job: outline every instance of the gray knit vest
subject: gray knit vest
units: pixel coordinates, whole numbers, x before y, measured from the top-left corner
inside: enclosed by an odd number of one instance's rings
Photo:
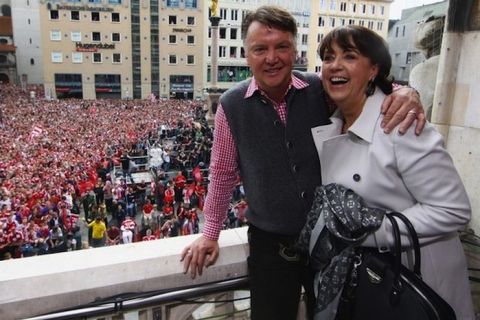
[[[296,73],[297,77],[308,82],[309,87],[298,90],[292,87],[287,95],[287,122],[285,127],[269,100],[263,97],[257,90],[250,98],[244,99],[246,91],[251,80],[246,80],[223,94],[220,101],[234,139],[239,157],[240,172],[248,202],[247,218],[250,223],[265,231],[285,235],[297,235],[305,223],[307,214],[313,201],[314,189],[321,184],[319,159],[310,128],[330,123],[322,85],[317,74]]]

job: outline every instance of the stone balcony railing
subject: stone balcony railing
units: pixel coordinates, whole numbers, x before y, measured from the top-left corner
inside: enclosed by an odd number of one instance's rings
[[[219,240],[220,254],[216,264],[204,270],[203,275],[192,280],[190,276],[183,274],[183,265],[180,261],[180,254],[183,248],[200,235],[186,236],[93,249],[4,261],[0,262],[0,320],[22,319],[85,305],[97,300],[129,293],[138,293],[162,290],[171,291],[181,288],[243,277],[247,276],[247,264],[248,248],[246,227],[222,232]]]

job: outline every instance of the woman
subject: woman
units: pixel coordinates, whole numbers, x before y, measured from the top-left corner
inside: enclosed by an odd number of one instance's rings
[[[348,26],[335,29],[326,36],[318,50],[322,61],[322,81],[326,92],[338,107],[329,125],[312,129],[320,159],[323,184],[336,183],[351,189],[362,197],[368,206],[401,212],[409,218],[419,235],[422,257],[421,269],[424,281],[429,285],[453,307],[458,319],[474,319],[472,303],[468,280],[465,255],[457,233],[470,219],[470,206],[465,190],[449,155],[443,147],[442,137],[428,123],[422,135],[416,136],[411,129],[403,137],[396,133],[385,135],[380,125],[382,118],[380,111],[382,101],[392,90],[392,81],[388,79],[392,60],[384,41],[376,34],[368,29],[358,26]],[[377,247],[383,251],[392,246],[393,242],[389,220],[384,218],[380,228],[363,242],[362,246]]]

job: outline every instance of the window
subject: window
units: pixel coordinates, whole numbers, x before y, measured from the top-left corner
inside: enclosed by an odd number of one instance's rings
[[[237,47],[230,47],[230,58],[236,58],[237,56]]]
[[[330,6],[330,10],[335,10],[336,8],[336,0],[331,0]]]
[[[335,27],[335,18],[331,18],[333,17],[329,18],[330,24],[329,23],[330,27]]]
[[[29,43],[32,44],[32,38],[29,38]]]
[[[308,35],[306,34],[302,34],[301,41],[302,45],[307,45],[308,43]]]
[[[234,28],[230,29],[230,39],[237,39],[238,29]]]
[[[81,52],[72,52],[72,63],[82,63],[83,61],[83,53]]]
[[[80,16],[79,11],[71,11],[71,20],[75,20],[76,21],[80,20]]]
[[[195,44],[195,37],[192,35],[187,35],[187,44]]]
[[[385,7],[384,6],[380,6],[380,12],[382,16],[385,14]]]
[[[96,21],[96,22],[100,21],[100,16],[99,12],[91,12],[91,19],[92,21]]]
[[[347,3],[345,2],[341,2],[340,5],[340,11],[345,12],[347,11]]]
[[[71,40],[75,42],[80,42],[82,41],[81,36],[81,32],[77,31],[72,31],[71,34]]]
[[[210,40],[211,36],[211,28],[209,28],[208,31],[208,37]]]
[[[50,33],[50,39],[53,41],[60,41],[61,39],[61,31],[59,30],[52,30]]]
[[[361,10],[364,15],[366,12],[366,4],[361,4],[362,8],[362,10]]]
[[[187,55],[187,65],[193,65],[195,62],[194,55]]]
[[[377,21],[377,31],[381,31],[383,28],[383,22],[379,21],[378,23]]]
[[[411,64],[412,60],[412,52],[408,52],[406,58],[406,64]]]
[[[320,0],[320,9],[325,9],[327,4],[327,0]]]
[[[92,41],[101,41],[101,33],[99,32],[92,32]]]
[[[58,20],[59,18],[59,14],[58,10],[50,10],[50,19],[53,20]]]
[[[117,33],[115,32],[111,34],[112,41],[115,42],[120,42],[120,33]]]
[[[233,21],[237,21],[238,19],[238,9],[231,9],[231,20]]]
[[[399,28],[397,25],[395,32],[395,37],[398,37],[399,32]]]
[[[29,19],[27,19],[28,24],[30,25],[31,24],[31,20]]]
[[[359,26],[364,26],[365,25],[365,21],[363,20],[359,20]]]
[[[187,19],[187,25],[195,25],[195,17],[191,16],[188,16]]]
[[[176,55],[169,55],[169,64],[176,64],[177,62],[177,60]]]
[[[322,34],[317,34],[317,42],[320,43],[323,39],[324,35]]]
[[[169,35],[169,44],[175,44],[177,42],[176,35]]]
[[[226,20],[227,18],[227,9],[225,8],[220,8],[220,15],[221,19]]]
[[[219,30],[219,35],[220,39],[226,39],[226,28],[222,27],[220,27]]]
[[[368,28],[372,30],[373,30],[374,26],[374,22],[372,21],[368,21]]]
[[[349,19],[349,25],[354,25],[355,24],[355,20],[353,19]]]
[[[340,24],[341,26],[345,26],[345,19],[344,18],[340,18]]]
[[[207,56],[210,57],[211,57],[211,46],[208,46],[207,51]]]
[[[63,61],[63,56],[62,52],[52,52],[51,55],[51,62],[54,63],[62,63]]]
[[[102,54],[98,52],[94,52],[93,55],[93,63],[101,63],[102,61]]]
[[[111,21],[114,22],[120,22],[120,14],[115,12],[112,12],[111,15]]]
[[[33,58],[30,59],[30,64],[33,65],[35,64],[35,62]]]
[[[371,14],[374,15],[375,13],[375,5],[371,5]]]
[[[405,24],[402,29],[402,37],[405,37],[405,31],[406,29]]]
[[[123,2],[120,0],[108,0],[108,3],[111,4],[120,4]]]
[[[197,8],[197,0],[185,0],[185,8]]]
[[[179,0],[167,0],[167,7],[171,7],[178,8],[179,6]]]
[[[177,23],[177,17],[174,15],[169,15],[169,25],[176,25]]]
[[[224,46],[219,46],[219,57],[223,57],[222,58],[226,57],[226,47]]]
[[[323,17],[319,17],[318,22],[318,26],[323,27],[325,23],[325,21]]]
[[[352,13],[355,13],[356,11],[356,3],[351,3],[351,9]]]
[[[101,0],[89,0],[89,3],[101,3]]]
[[[112,56],[112,63],[121,63],[121,53],[113,53]]]

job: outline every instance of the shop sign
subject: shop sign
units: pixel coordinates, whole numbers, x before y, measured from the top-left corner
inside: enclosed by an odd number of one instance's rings
[[[115,44],[99,43],[86,43],[76,42],[76,51],[79,52],[97,52],[99,48],[100,49],[115,49]]]
[[[91,7],[84,5],[85,6],[71,5],[58,5],[57,8],[59,10],[63,10],[82,11],[97,11],[110,12],[114,11],[113,8],[107,7]]]

